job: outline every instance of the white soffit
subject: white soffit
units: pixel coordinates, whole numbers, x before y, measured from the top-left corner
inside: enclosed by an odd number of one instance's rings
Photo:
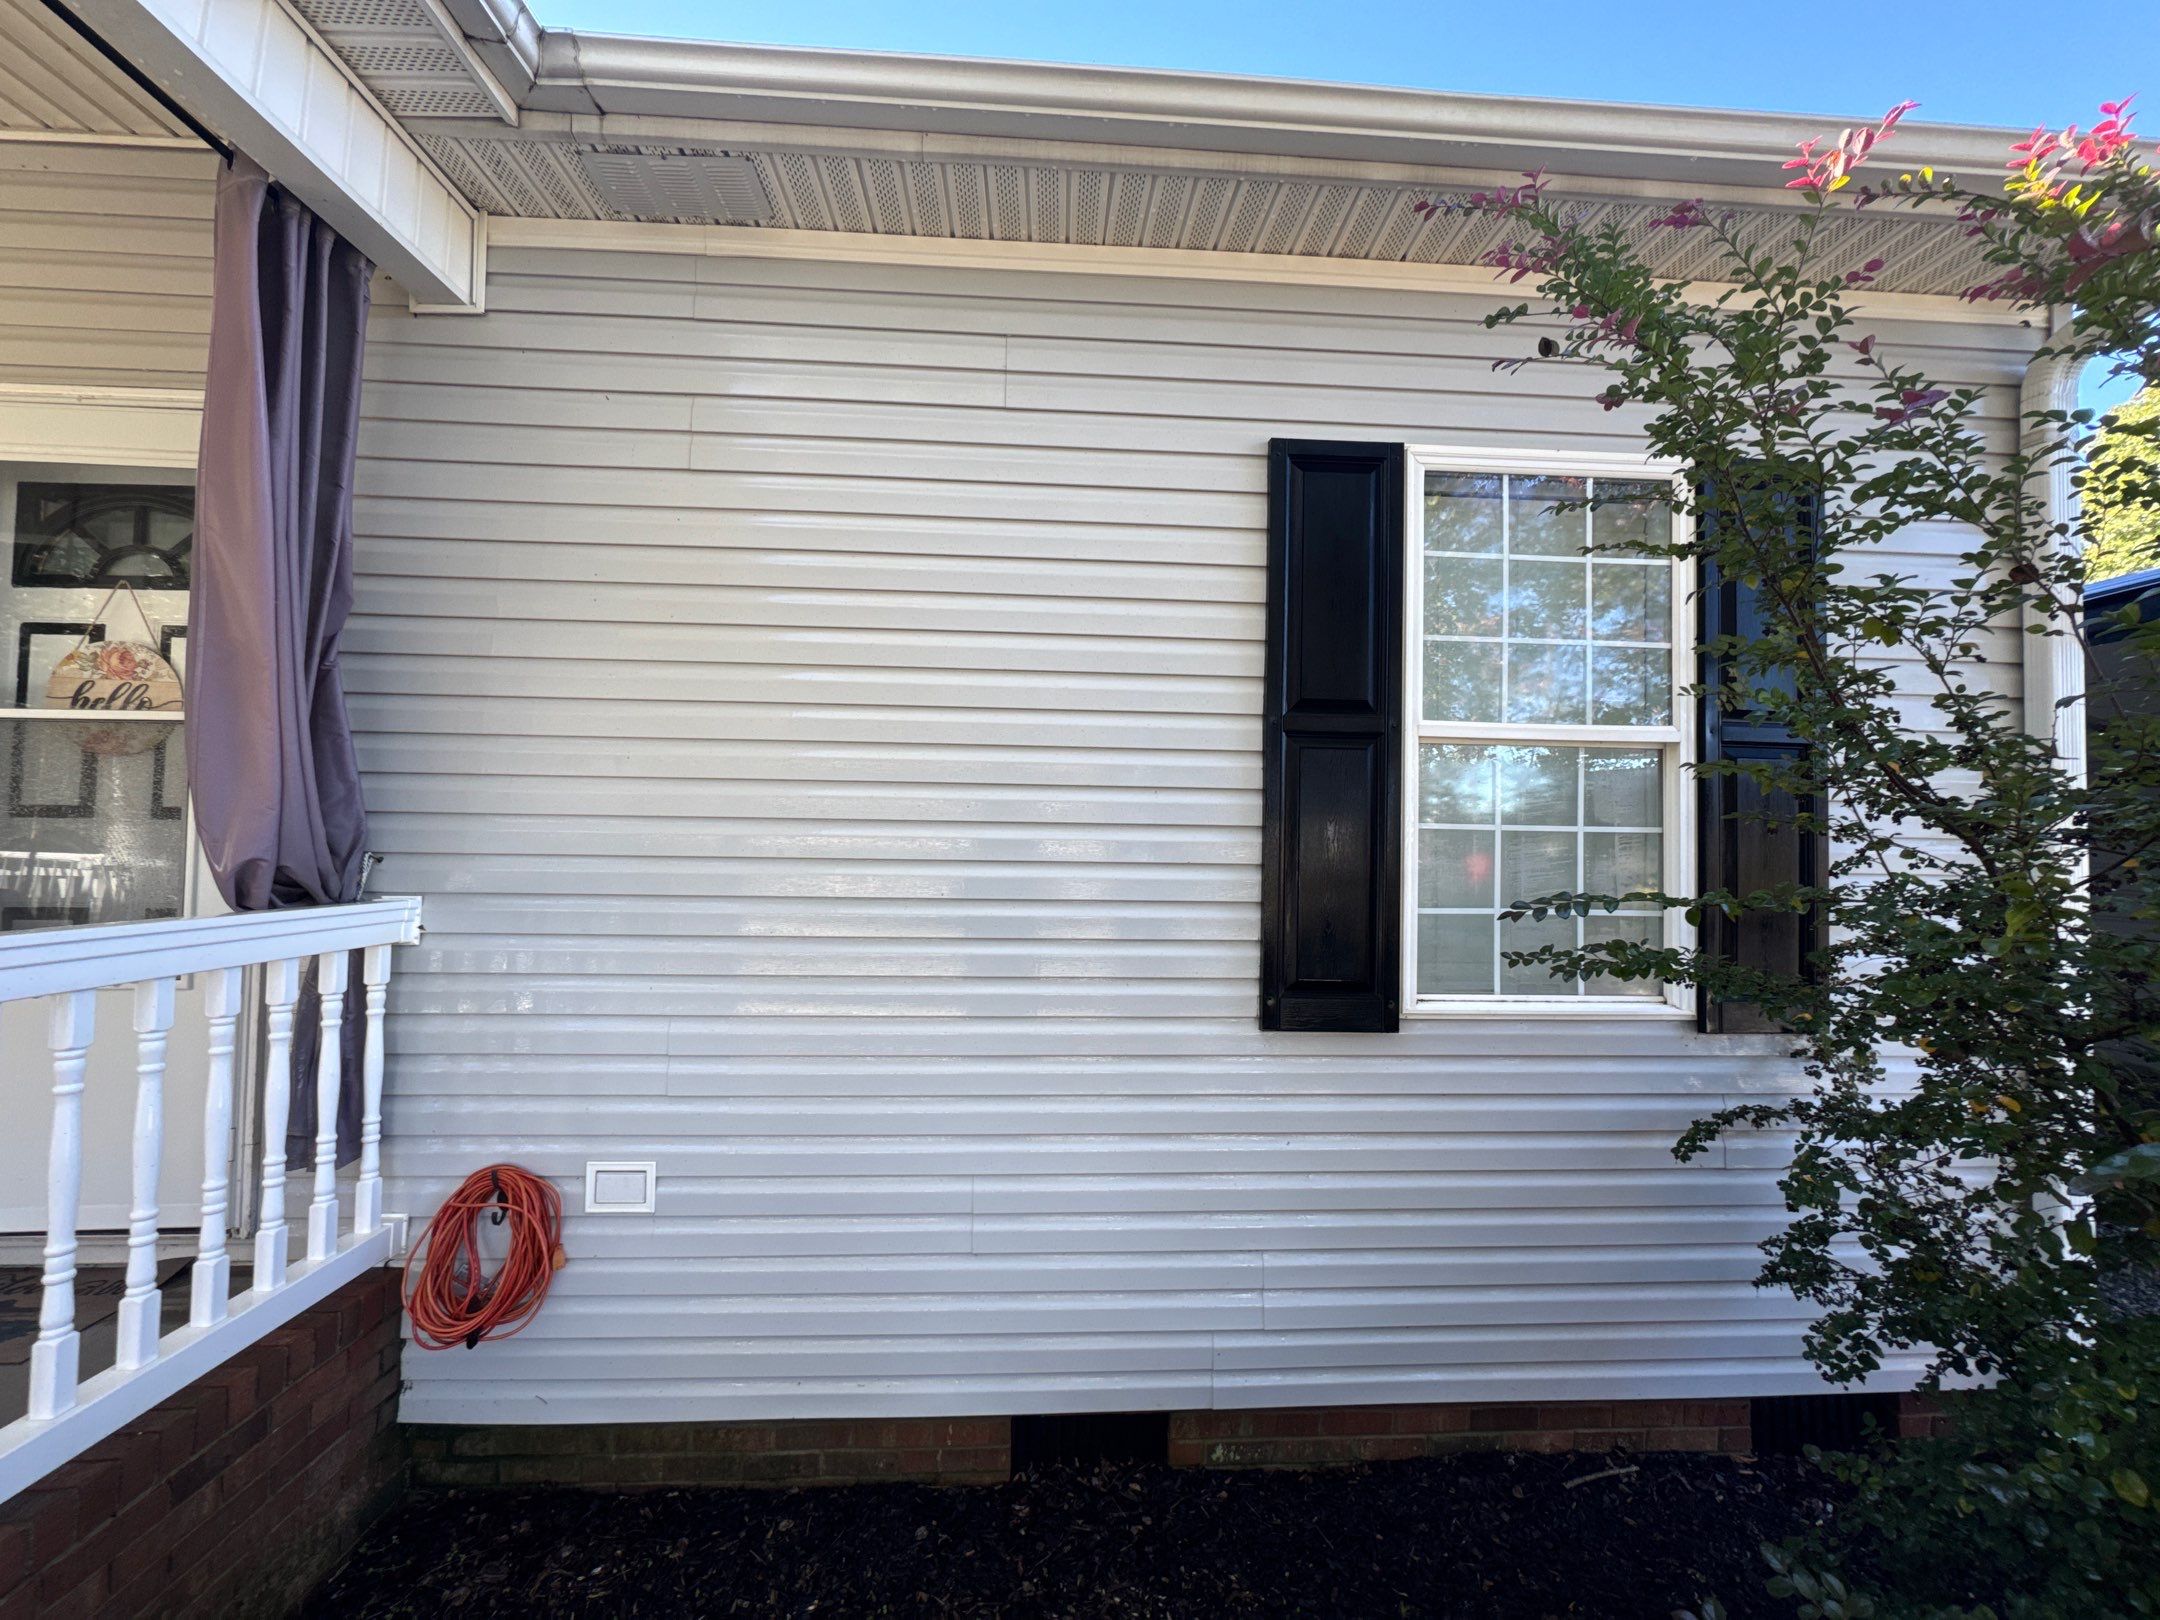
[[[484,237],[477,213],[309,24],[277,0],[71,0],[85,23],[182,107],[265,168],[282,186],[389,274],[416,300],[462,308],[481,303]]]
[[[746,152],[679,144],[611,142],[538,133],[436,133],[423,126],[414,131],[424,148],[477,209],[516,218],[670,222],[970,241],[1054,243],[1436,265],[1474,265],[1509,237],[1509,223],[1463,205],[1421,215],[1412,205],[1424,198],[1463,200],[1473,184],[1429,185],[1363,178],[956,157],[915,158],[767,147]],[[1976,242],[1949,218],[1880,209],[1836,214],[1827,226],[1825,267],[1840,273],[1883,258],[1877,291],[1954,295],[1989,274]],[[1708,232],[1650,228],[1676,198],[1600,195],[1586,188],[1570,194],[1589,226],[1619,223],[1643,250],[1656,274],[1680,281],[1717,280],[1718,245]],[[707,213],[677,211],[696,188],[601,183],[598,175],[634,152],[665,173],[670,165],[752,179],[771,207],[762,218],[740,211],[749,180],[734,181]],[[1790,206],[1736,204],[1747,240],[1759,244],[1793,228],[1797,216]]]
[[[516,102],[474,54],[463,33],[438,0],[292,0],[296,8],[390,112],[402,120],[447,117],[517,119]]]
[[[188,128],[108,61],[39,0],[0,0],[0,129],[48,138],[100,141],[182,141],[199,146]]]

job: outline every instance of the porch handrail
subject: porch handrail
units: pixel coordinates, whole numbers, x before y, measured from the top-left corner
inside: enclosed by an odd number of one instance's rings
[[[416,897],[394,897],[341,905],[0,934],[0,1003],[44,995],[123,986],[147,980],[381,944],[409,943],[418,939],[422,903]]]
[[[10,1498],[391,1254],[382,1208],[380,1158],[384,1020],[392,948],[420,937],[420,901],[394,898],[337,906],[32,932],[0,937],[0,1004],[41,997],[48,1002],[52,1109],[39,1330],[31,1351],[28,1414],[0,1429],[0,1502]],[[96,1025],[96,992],[131,986],[137,1059],[126,1282],[117,1317],[115,1365],[81,1380],[74,1291],[82,1162],[82,1096]],[[160,1335],[162,1300],[156,1277],[164,1075],[178,979],[201,974],[209,1065],[201,1125],[204,1149],[200,1228],[186,1325]],[[251,1287],[234,1297],[227,1248],[230,1142],[244,969],[262,970],[266,1022],[260,1203]],[[286,1132],[295,1012],[305,958],[316,961],[321,1035],[315,1081],[317,1120],[303,1260],[289,1260]],[[342,1232],[335,1158],[344,1017],[364,1019],[361,1142],[350,1220]],[[348,958],[363,951],[360,995],[347,997]]]

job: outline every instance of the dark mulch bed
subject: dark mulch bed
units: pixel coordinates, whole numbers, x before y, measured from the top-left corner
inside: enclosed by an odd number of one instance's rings
[[[1224,1473],[1123,1466],[1046,1468],[999,1487],[872,1486],[774,1492],[690,1490],[613,1494],[567,1490],[418,1492],[407,1498],[302,1607],[306,1617],[857,1616],[1167,1617],[1266,1616],[1657,1617],[1715,1592],[1735,1617],[1790,1613],[1764,1596],[1757,1546],[1826,1511],[1823,1483],[1798,1461],[1667,1454],[1602,1458],[1498,1453],[1308,1473]]]

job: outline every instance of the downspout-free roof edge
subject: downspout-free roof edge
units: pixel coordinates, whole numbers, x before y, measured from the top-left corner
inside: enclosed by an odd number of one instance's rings
[[[846,126],[1306,156],[1470,164],[1483,155],[1499,166],[1550,155],[1572,171],[1711,182],[1769,178],[1798,141],[1835,130],[1836,118],[1480,95],[1187,72],[632,37],[544,30],[534,88],[524,103],[537,110],[665,115]],[[1929,164],[1976,180],[1998,174],[2008,143],[2024,132],[1907,122],[1889,157],[1903,168]]]

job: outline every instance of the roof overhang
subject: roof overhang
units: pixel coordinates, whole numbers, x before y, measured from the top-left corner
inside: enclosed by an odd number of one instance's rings
[[[1139,147],[1164,151],[1500,171],[1545,167],[1558,174],[1679,187],[1777,187],[1777,168],[1800,141],[1822,134],[1839,120],[1726,111],[1486,96],[1211,74],[652,39],[547,31],[525,108],[555,113],[715,120],[981,139]],[[2006,144],[2024,132],[1908,123],[1901,131],[1897,161],[1978,175],[1998,171]]]
[[[1834,130],[1840,119],[1469,95],[1207,74],[636,38],[540,29],[521,0],[224,0],[207,11],[179,0],[70,0],[169,91],[310,198],[424,299],[478,308],[486,216],[781,237],[1029,245],[1040,263],[1062,252],[1202,254],[1229,267],[1282,259],[1371,274],[1480,264],[1511,227],[1476,207],[1415,208],[1420,201],[1457,201],[1538,168],[1584,219],[1628,231],[1656,274],[1681,282],[1718,282],[1717,246],[1707,234],[1652,229],[1674,201],[1696,196],[1732,212],[1752,243],[1789,229],[1799,208],[1780,168],[1800,141]],[[1948,302],[1989,273],[1977,245],[1945,210],[1840,210],[1819,240],[1828,272],[1888,260],[1870,292],[1931,301],[1981,321],[2005,315]],[[2012,132],[1904,123],[1894,158],[1990,183]],[[346,159],[360,127],[412,185],[379,197],[381,164]],[[280,116],[296,70],[251,40],[276,36],[312,81],[294,116]],[[313,80],[336,92],[337,117],[324,120]]]

